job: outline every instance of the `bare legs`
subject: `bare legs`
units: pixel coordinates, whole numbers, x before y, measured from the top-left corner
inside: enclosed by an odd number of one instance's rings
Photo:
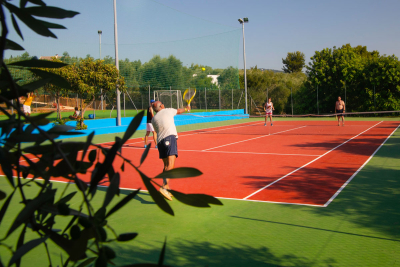
[[[163,158],[164,167],[163,171],[173,170],[175,162],[176,158],[176,156],[174,155],[170,156],[166,157],[168,158]],[[163,183],[162,187],[165,189],[170,189],[169,184],[169,179],[167,178],[163,178]]]
[[[342,118],[342,126],[344,126],[344,116],[338,116],[338,126],[340,126],[340,118]]]
[[[147,146],[148,136],[149,136],[151,132],[149,131],[147,131],[145,136],[144,139],[144,145]],[[156,146],[157,146],[157,135],[155,131],[151,133],[153,133],[153,139]]]
[[[272,119],[272,115],[270,114],[266,114],[265,119],[265,127],[267,124],[267,120],[269,116],[270,120],[271,126],[273,122]]]

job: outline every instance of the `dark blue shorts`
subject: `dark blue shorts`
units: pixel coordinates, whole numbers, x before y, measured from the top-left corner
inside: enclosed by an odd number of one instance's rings
[[[337,110],[336,113],[342,113],[337,115],[338,117],[343,116],[344,116],[343,112],[344,114],[344,109],[340,109],[342,110]]]
[[[159,158],[161,159],[166,158],[169,156],[176,155],[174,156],[178,157],[177,140],[175,135],[172,135],[168,136],[162,140],[157,144],[159,153]]]

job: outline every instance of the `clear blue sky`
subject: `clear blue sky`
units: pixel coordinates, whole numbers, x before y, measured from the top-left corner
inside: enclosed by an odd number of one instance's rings
[[[400,56],[400,1],[396,0],[375,1],[365,0],[303,0],[248,0],[244,1],[234,0],[117,0],[117,7],[120,59],[124,59],[129,53],[129,59],[133,60],[142,56],[145,61],[154,54],[144,57],[145,50],[152,47],[175,48],[181,51],[204,58],[209,54],[216,52],[221,55],[220,61],[224,61],[223,53],[229,55],[228,65],[237,65],[243,69],[241,29],[238,18],[249,17],[249,23],[245,25],[247,68],[255,66],[271,69],[282,69],[282,60],[289,52],[300,51],[304,53],[307,61],[316,51],[349,43],[353,46],[360,45],[367,46],[368,50],[377,50],[382,54]],[[109,54],[114,57],[114,35],[113,0],[70,0],[66,1],[48,0],[46,4],[80,12],[75,18],[54,21],[66,26],[69,30],[54,30],[57,40],[37,36],[27,28],[22,28],[25,39],[24,43],[12,32],[9,38],[23,45],[31,54],[47,56],[67,51],[72,55],[78,54],[83,57],[89,54],[95,57],[99,57],[99,38],[97,31],[102,29],[102,57]],[[198,59],[189,57],[183,63],[188,64]]]

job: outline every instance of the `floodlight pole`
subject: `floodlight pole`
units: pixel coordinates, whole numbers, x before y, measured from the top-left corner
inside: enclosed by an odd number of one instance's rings
[[[101,39],[102,31],[100,30],[98,31],[99,37],[99,58],[101,61]],[[101,91],[101,108],[103,111],[103,99],[102,88]]]
[[[116,0],[113,1],[114,7],[114,27],[115,47],[115,64],[118,71],[119,71],[118,46],[117,24],[116,4]],[[116,126],[121,126],[121,118],[120,99],[120,92],[117,84],[116,88],[117,106],[117,117]]]
[[[241,25],[242,24],[243,42],[243,49],[244,67],[244,74],[245,92],[245,114],[248,114],[248,109],[247,92],[247,83],[246,66],[246,62],[245,45],[245,38],[244,27],[244,23],[246,23],[248,22],[248,18],[244,18],[242,19],[238,19]]]
[[[98,31],[99,37],[99,59],[101,59],[101,39],[102,31],[100,30]]]

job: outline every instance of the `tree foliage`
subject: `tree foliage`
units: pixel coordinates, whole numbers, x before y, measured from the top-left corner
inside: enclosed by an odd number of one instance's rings
[[[319,111],[323,113],[329,113],[334,111],[334,103],[339,95],[346,101],[347,111],[399,110],[400,106],[399,98],[400,96],[400,63],[397,57],[393,56],[380,55],[377,51],[368,52],[365,46],[352,47],[349,43],[339,48],[333,47],[333,49],[327,48],[320,51],[316,51],[307,68],[307,73],[308,79],[300,91],[296,94],[296,98],[300,104],[299,109],[304,113],[317,113],[316,101],[318,88]]]
[[[100,60],[94,60],[91,56],[77,63],[74,63],[71,67],[72,71],[72,75],[67,77],[67,80],[72,84],[72,91],[78,94],[85,100],[86,104],[85,106],[81,105],[81,116],[84,117],[85,110],[92,105],[96,97],[102,93],[104,94],[108,94],[111,98],[116,95],[116,88],[118,87],[121,93],[125,91],[125,79],[119,75],[119,72],[113,64],[104,64],[104,61]]]
[[[305,66],[305,54],[299,51],[295,51],[297,52],[289,52],[284,60],[283,58],[282,61],[283,65],[284,64],[283,70],[286,74],[287,73],[301,72],[302,70]]]
[[[271,98],[274,105],[276,114],[291,114],[291,91],[295,92],[298,91],[306,79],[306,75],[302,72],[290,73],[284,73],[258,69],[257,66],[247,71],[247,77],[248,93],[258,108],[261,109],[269,97]],[[240,78],[241,88],[244,88],[244,73],[240,72]],[[253,109],[253,113],[259,111]]]

